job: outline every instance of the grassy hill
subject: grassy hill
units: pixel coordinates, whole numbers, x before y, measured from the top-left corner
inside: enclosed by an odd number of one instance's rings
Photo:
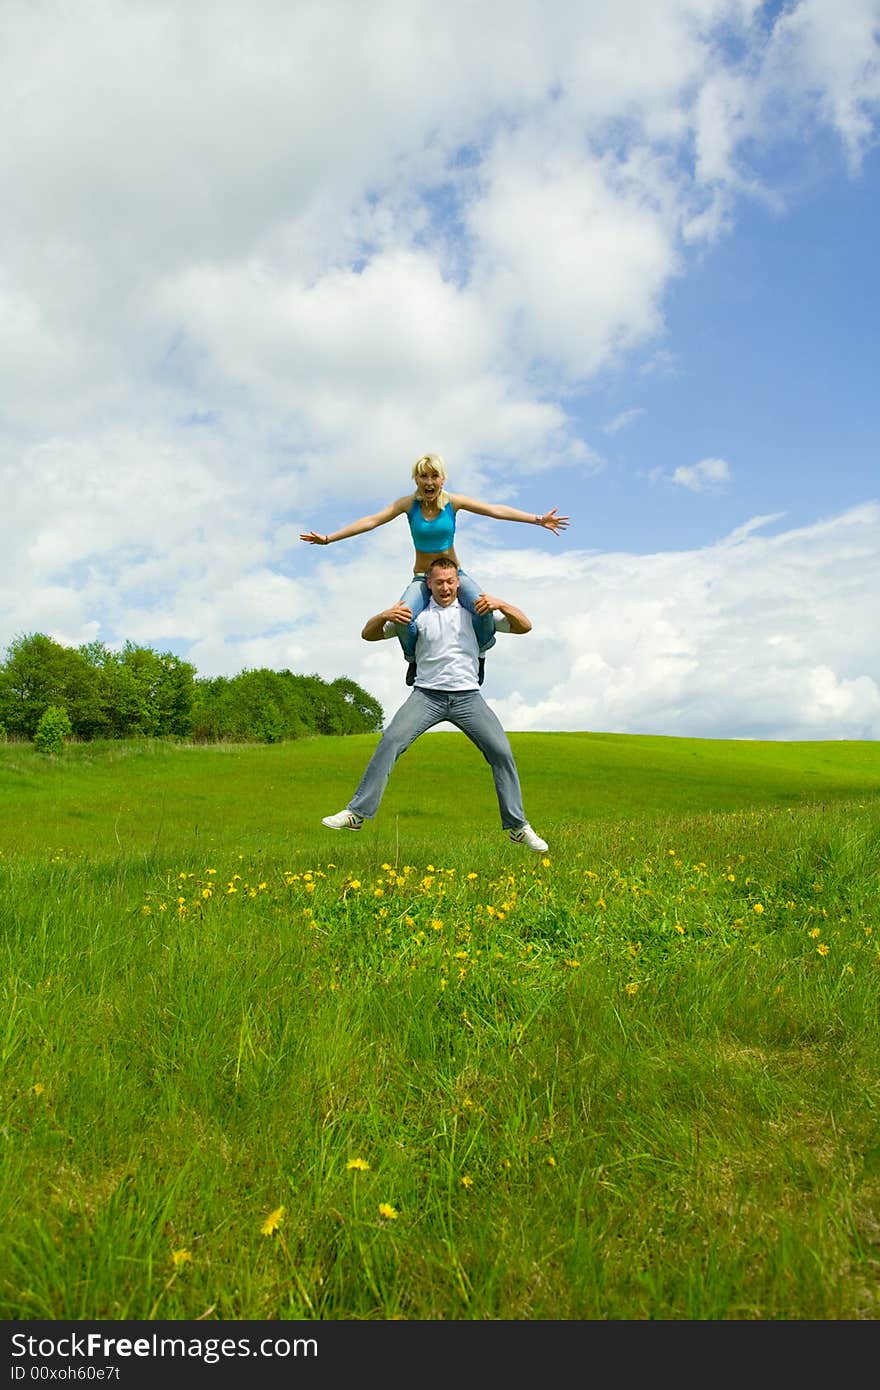
[[[44,757],[25,744],[0,746],[0,843],[17,851],[49,846],[105,852],[144,851],[156,845],[249,847],[308,845],[328,839],[319,819],[347,804],[378,738],[359,735],[343,738],[319,738],[278,745],[189,746],[152,741],[71,745],[59,759]],[[573,832],[584,824],[623,817],[687,814],[764,807],[793,807],[877,795],[880,790],[880,744],[865,742],[753,742],[578,733],[511,734],[522,782],[526,814],[545,836]],[[378,816],[362,835],[363,842],[382,845],[403,835],[417,847],[431,844],[440,812],[445,834],[476,840],[498,834],[498,817],[491,774],[474,746],[460,733],[441,731],[419,739],[396,766]]]

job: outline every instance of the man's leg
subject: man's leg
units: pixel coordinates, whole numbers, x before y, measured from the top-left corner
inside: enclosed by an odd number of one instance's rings
[[[356,791],[347,808],[358,817],[371,818],[375,816],[395,762],[419,735],[448,717],[446,710],[448,696],[440,698],[416,687],[394,716],[386,729],[367,766]]]
[[[449,708],[444,717],[461,729],[479,749],[490,766],[493,776],[503,829],[518,829],[526,823],[519,777],[509,740],[499,720],[478,691],[457,693],[449,699]]]

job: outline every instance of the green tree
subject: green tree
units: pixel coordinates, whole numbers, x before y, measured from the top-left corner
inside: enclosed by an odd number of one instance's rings
[[[288,670],[277,672],[264,668],[241,671],[237,676],[197,679],[193,708],[193,737],[200,740],[261,741],[273,742],[317,734],[343,734],[372,731],[382,727],[382,707],[364,690],[348,678],[341,678],[329,685],[316,675],[297,675]]]
[[[151,648],[139,646],[128,640],[120,654],[104,653],[101,666],[108,717],[114,737],[137,737],[188,736],[192,731],[192,708],[194,692],[195,667],[171,653],[158,653]]]
[[[84,737],[92,737],[104,727],[106,719],[97,672],[80,651],[62,646],[44,633],[19,635],[10,645],[0,673],[0,719],[10,733],[32,738],[42,716],[50,705],[64,707],[68,712],[74,732]]]
[[[72,730],[71,722],[66,710],[62,707],[52,705],[46,709],[40,719],[34,734],[34,743],[38,751],[51,754],[57,754],[63,751],[67,739],[71,736]]]
[[[330,688],[339,696],[344,706],[350,712],[352,727],[347,732],[381,732],[384,720],[383,708],[377,700],[351,679],[346,677],[340,677],[333,681]]]

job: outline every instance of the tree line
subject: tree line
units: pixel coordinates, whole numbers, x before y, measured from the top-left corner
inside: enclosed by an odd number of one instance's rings
[[[328,683],[315,674],[299,675],[288,670],[246,669],[231,677],[199,677],[194,666],[176,655],[128,642],[117,652],[96,641],[74,648],[66,647],[41,632],[18,636],[10,645],[0,666],[0,735],[38,741],[48,728],[83,740],[173,737],[199,742],[246,741],[276,742],[321,734],[344,734],[379,731],[383,721],[383,708],[367,691],[345,676]]]

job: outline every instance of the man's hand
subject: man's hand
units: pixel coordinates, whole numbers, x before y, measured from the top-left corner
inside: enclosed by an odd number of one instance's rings
[[[487,594],[481,593],[474,602],[475,611],[480,615],[484,615],[491,611],[501,608],[501,600]]]
[[[399,602],[386,610],[382,616],[384,621],[388,621],[398,624],[408,625],[412,619],[412,613],[408,606]]]
[[[375,641],[382,640],[386,623],[392,623],[396,625],[408,625],[412,619],[412,614],[409,607],[398,601],[395,605],[369,618],[362,629],[361,637],[367,641]]]
[[[531,623],[524,613],[513,605],[502,599],[481,592],[474,603],[475,612],[482,616],[492,611],[498,611],[508,620],[511,633],[518,635],[523,635],[531,630]]]

